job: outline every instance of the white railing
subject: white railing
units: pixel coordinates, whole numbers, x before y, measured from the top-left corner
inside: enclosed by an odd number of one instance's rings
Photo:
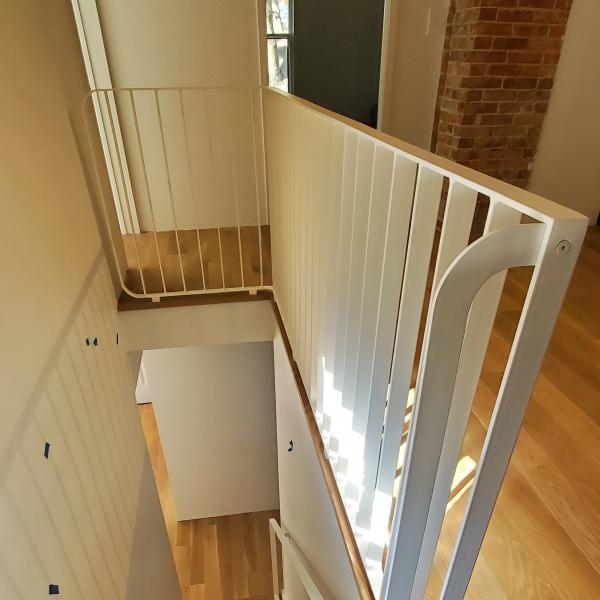
[[[120,235],[109,229],[117,263],[124,246],[127,264],[120,272],[123,286],[130,295],[158,299],[164,296],[272,288],[373,588],[385,599],[422,599],[436,550],[468,420],[507,270],[520,265],[534,268],[494,410],[471,486],[470,498],[441,595],[446,600],[464,596],[521,424],[523,416],[588,223],[577,213],[382,134],[273,89],[133,88],[91,92],[98,126],[104,129],[106,166],[112,174],[112,198],[103,195],[106,220],[122,209]],[[473,236],[473,220],[479,196],[490,201],[483,236]],[[273,287],[268,264],[267,171],[273,254]],[[100,192],[101,166],[96,164]]]
[[[297,577],[303,588],[309,600],[328,600],[328,596],[322,591],[315,581],[316,577],[312,574],[312,569],[287,531],[281,528],[275,519],[269,519],[270,531],[270,544],[272,567],[272,572],[274,596],[275,600],[282,600],[282,598],[289,597],[286,593],[281,583],[284,573],[280,569],[278,560],[277,539],[280,543],[285,566],[289,565]]]
[[[463,598],[512,452],[535,380],[585,233],[587,220],[573,211],[379,133],[281,92],[264,91],[266,153],[272,234],[274,294],[331,463],[375,591],[381,586],[381,597],[399,600],[423,598],[433,560],[460,451],[507,270],[519,266],[533,266],[531,281],[471,489],[470,498],[441,595],[445,600]],[[470,242],[476,204],[480,194],[490,200],[483,235]],[[416,361],[421,322],[425,326],[420,360]],[[426,303],[430,265],[434,266],[430,300]],[[392,526],[388,529],[395,495],[397,499]],[[393,492],[401,468],[399,492]],[[441,213],[441,233],[435,235]],[[419,370],[413,386],[414,364]],[[381,567],[386,546],[385,571]]]
[[[126,88],[93,90],[86,99],[84,109],[89,116],[89,102],[93,105],[97,122],[87,126],[100,128],[103,140],[105,165],[95,164],[98,188],[107,221],[116,214],[121,236],[109,227],[115,254],[124,254],[125,261],[117,259],[123,288],[132,296],[159,299],[165,296],[270,288],[267,207],[261,88],[239,88],[161,87],[157,88]],[[102,189],[100,174],[105,167],[109,171],[111,186],[109,193]]]

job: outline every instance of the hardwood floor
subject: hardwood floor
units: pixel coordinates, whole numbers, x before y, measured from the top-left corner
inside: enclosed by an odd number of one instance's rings
[[[271,285],[270,235],[268,226],[261,226],[260,245],[257,226],[245,226],[240,228],[239,241],[237,228],[180,230],[176,239],[175,231],[165,231],[154,233],[148,232],[124,235],[123,239],[128,266],[126,284],[133,292],[144,293],[140,273],[140,263],[147,293],[163,292],[163,276],[166,291],[183,291],[182,270],[187,290],[213,289],[241,287],[261,285],[260,268],[262,259],[263,285]],[[179,260],[178,241],[181,252],[181,265]],[[242,268],[240,268],[240,246]]]
[[[592,227],[589,231],[527,412],[522,430],[479,557],[466,597],[470,599],[600,599],[600,227]],[[515,269],[509,274],[502,299],[462,451],[461,473],[457,473],[426,598],[438,598],[450,556],[451,546],[458,530],[477,462],[530,277],[529,269]]]
[[[152,465],[182,591],[182,600],[273,600],[268,519],[278,517],[278,511],[269,511],[177,522],[175,512],[174,500],[165,463],[152,404],[138,406]]]

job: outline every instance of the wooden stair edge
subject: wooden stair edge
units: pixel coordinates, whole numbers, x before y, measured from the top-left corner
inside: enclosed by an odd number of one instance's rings
[[[118,301],[117,308],[119,312],[138,310],[192,306],[215,304],[221,304],[241,302],[266,301],[272,300],[274,294],[269,290],[258,290],[255,294],[251,294],[247,291],[227,291],[205,294],[188,294],[184,295],[163,297],[159,302],[153,302],[151,298],[139,298],[129,295],[126,291],[122,291]]]
[[[277,303],[272,295],[271,303],[278,326],[281,333],[289,362],[292,369],[302,404],[303,409],[313,443],[325,481],[344,543],[356,584],[358,593],[361,600],[376,600],[368,576],[365,565],[362,559],[354,533],[330,463],[325,453],[325,447],[310,402],[308,395],[297,364],[294,359],[290,342]]]

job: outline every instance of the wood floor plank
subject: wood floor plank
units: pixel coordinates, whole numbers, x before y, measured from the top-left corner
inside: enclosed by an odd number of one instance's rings
[[[233,227],[192,230],[167,231],[124,235],[123,239],[128,268],[126,284],[130,290],[136,293],[143,293],[141,271],[147,293],[154,293],[182,291],[184,277],[187,290],[197,290],[242,287],[242,271],[244,286],[261,286],[260,265],[264,270],[262,285],[268,286],[272,285],[269,226],[261,226],[259,245],[259,232],[257,226],[242,226],[239,230]]]

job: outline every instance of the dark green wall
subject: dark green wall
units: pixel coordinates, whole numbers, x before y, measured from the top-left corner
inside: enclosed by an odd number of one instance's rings
[[[372,107],[377,103],[381,47],[381,37],[384,0],[294,0],[294,93],[334,111],[366,123],[370,123]]]

